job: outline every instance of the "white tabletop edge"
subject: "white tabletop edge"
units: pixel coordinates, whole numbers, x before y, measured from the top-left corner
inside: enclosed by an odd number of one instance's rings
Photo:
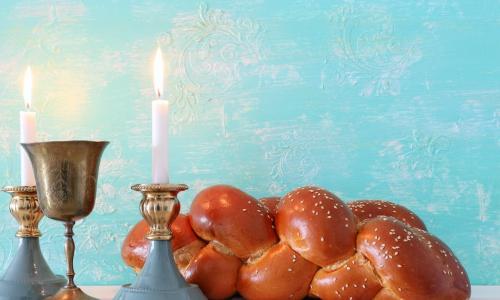
[[[500,286],[472,286],[472,295],[471,300],[500,300]],[[81,288],[90,295],[98,298],[102,300],[111,300],[117,292],[120,286],[82,286]]]

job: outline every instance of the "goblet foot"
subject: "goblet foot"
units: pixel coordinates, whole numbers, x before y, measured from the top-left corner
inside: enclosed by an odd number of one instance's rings
[[[99,300],[96,298],[94,298],[84,293],[80,288],[76,287],[69,288],[65,287],[61,289],[53,296],[46,298],[46,300]]]

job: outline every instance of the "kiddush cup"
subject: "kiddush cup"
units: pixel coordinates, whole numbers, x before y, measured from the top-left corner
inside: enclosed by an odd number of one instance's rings
[[[73,227],[76,221],[84,218],[92,212],[95,202],[99,163],[103,152],[109,142],[103,141],[55,141],[51,142],[29,143],[21,144],[29,156],[34,169],[38,198],[42,212],[49,218],[64,222],[66,242],[65,249],[67,264],[67,284],[57,294],[50,298],[54,300],[95,299],[83,293],[75,284],[74,279],[75,273],[73,267],[73,261],[75,249],[73,238]]]

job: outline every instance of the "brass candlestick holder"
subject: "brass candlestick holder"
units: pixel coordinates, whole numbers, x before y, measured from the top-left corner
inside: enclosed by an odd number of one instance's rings
[[[59,141],[51,142],[21,144],[31,160],[35,174],[39,202],[42,211],[47,217],[64,223],[66,240],[65,249],[67,264],[67,284],[49,299],[54,300],[87,300],[96,299],[87,295],[74,284],[75,272],[73,266],[75,247],[73,239],[73,227],[75,222],[88,216],[92,211],[95,203],[96,187],[98,176],[98,169],[102,153],[109,142],[75,141]]]
[[[54,275],[44,258],[40,248],[39,239],[41,235],[38,225],[43,216],[38,203],[36,186],[9,186],[1,189],[11,195],[10,212],[20,225],[16,235],[20,240],[16,254],[6,271],[0,279],[0,299],[20,300],[23,299],[41,299],[54,294],[64,285],[65,281],[63,277]]]
[[[141,214],[150,226],[150,230],[146,236],[151,242],[150,252],[143,268],[133,284],[123,286],[113,300],[165,300],[170,299],[175,300],[182,299],[201,300],[206,298],[198,287],[187,283],[180,273],[174,261],[171,245],[172,233],[170,229],[170,225],[178,215],[180,208],[180,204],[177,197],[178,193],[187,189],[187,185],[181,184],[140,184],[132,186],[132,189],[136,191],[141,192],[143,196],[140,205]]]

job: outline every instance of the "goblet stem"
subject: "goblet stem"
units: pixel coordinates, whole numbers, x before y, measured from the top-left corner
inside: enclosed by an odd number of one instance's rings
[[[66,289],[76,288],[74,281],[75,272],[74,271],[73,263],[75,248],[73,237],[74,234],[73,229],[75,222],[65,222],[65,234],[66,240],[65,247],[65,251],[67,262],[67,275],[68,281],[65,287]]]

